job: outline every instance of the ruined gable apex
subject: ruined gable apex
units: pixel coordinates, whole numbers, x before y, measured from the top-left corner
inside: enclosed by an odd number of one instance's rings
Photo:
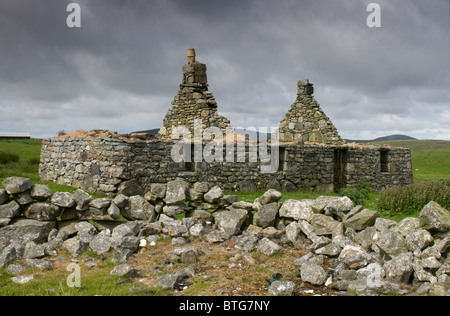
[[[318,103],[313,97],[314,89],[313,84],[310,83],[308,79],[298,81],[298,94],[296,100],[280,123],[277,132],[280,142],[313,142],[327,144],[342,144],[346,142],[339,136],[336,128],[331,121],[325,114]]]
[[[172,106],[167,113],[164,119],[163,124],[157,136],[163,138],[171,138],[173,129],[178,126],[184,126],[189,130],[192,136],[194,136],[194,121],[201,118],[203,131],[209,127],[219,127],[225,136],[226,132],[226,128],[230,126],[230,121],[217,113],[217,103],[211,92],[208,90],[207,75],[207,66],[197,61],[194,49],[188,49],[187,58],[188,56],[188,63],[182,67],[183,75],[182,83],[177,94],[172,102]]]

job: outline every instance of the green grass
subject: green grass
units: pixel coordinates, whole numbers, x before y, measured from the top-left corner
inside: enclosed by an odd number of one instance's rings
[[[38,173],[41,145],[42,140],[0,140],[0,153],[8,153],[17,156],[18,159],[6,161],[3,164],[0,160],[0,179],[2,182],[5,178],[13,176],[21,176],[30,178],[35,183],[39,183],[39,177]]]
[[[370,142],[370,144],[378,145],[382,146],[385,145],[396,147],[411,148],[414,181],[419,182],[445,179],[450,178],[450,141],[440,140],[401,140],[397,141]]]
[[[0,296],[94,296],[98,295],[105,296],[141,296],[145,295],[154,296],[167,295],[166,291],[159,287],[150,287],[140,288],[139,284],[135,280],[132,282],[122,282],[127,280],[127,277],[120,277],[110,274],[110,271],[119,264],[113,262],[111,254],[106,255],[107,257],[98,256],[88,250],[78,258],[78,264],[80,268],[80,287],[70,287],[67,281],[69,277],[73,281],[72,275],[73,270],[66,268],[72,263],[71,260],[55,262],[52,270],[41,270],[34,268],[28,268],[18,275],[33,275],[34,279],[28,283],[24,284],[20,284],[14,283],[11,279],[15,275],[9,275],[6,271],[7,267],[0,269]],[[71,258],[70,252],[62,248],[58,248],[58,257]],[[88,266],[87,263],[96,263],[93,267]],[[24,265],[21,261],[17,263]]]
[[[39,159],[41,147],[42,140],[36,140],[0,140],[0,151],[7,151],[19,154],[20,158],[23,160]]]
[[[399,221],[408,216],[416,217],[419,216],[421,209],[431,200],[435,200],[445,207],[449,208],[450,203],[449,199],[448,184],[450,180],[450,141],[440,140],[403,140],[399,141],[393,141],[373,142],[370,144],[381,145],[387,145],[395,147],[411,148],[412,166],[413,170],[414,184],[403,188],[399,187],[390,189],[382,193],[378,197],[377,210],[385,217],[392,218]]]
[[[412,153],[413,169],[413,173],[415,182],[417,182],[446,179],[450,177],[450,150],[448,151],[414,152]]]
[[[100,265],[99,267],[91,268],[81,265],[81,287],[68,287],[67,280],[71,273],[64,268],[54,269],[51,272],[34,269],[28,269],[24,275],[33,275],[34,279],[28,283],[24,284],[16,284],[11,279],[13,276],[6,274],[6,268],[0,270],[0,296],[93,296],[97,295],[108,296],[119,296],[142,295],[142,292],[135,292],[131,289],[136,285],[131,283],[118,284],[127,278],[120,278],[109,273],[112,268],[107,267]],[[69,265],[70,261],[65,264]]]
[[[14,162],[18,162],[20,159],[19,155],[15,153],[0,151],[0,164],[6,164]]]
[[[387,146],[408,148],[411,149],[411,152],[415,152],[446,151],[450,151],[450,141],[444,140],[395,140],[391,141],[386,141],[370,142],[366,144],[382,146],[388,145]]]

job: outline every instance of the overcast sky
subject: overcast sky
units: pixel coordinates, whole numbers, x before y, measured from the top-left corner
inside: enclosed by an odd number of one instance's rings
[[[79,0],[0,0],[0,132],[29,132],[34,138],[54,137],[61,129],[70,132],[80,129],[107,129],[123,133],[160,127],[182,80],[182,67],[186,62],[186,49],[196,48],[198,60],[207,65],[210,90],[216,98],[219,113],[230,119],[233,126],[248,127],[277,126],[296,99],[298,80],[308,78],[314,85],[316,98],[343,138],[366,139],[393,134],[404,134],[423,139],[450,139],[450,17],[449,0],[377,0],[381,8],[381,28],[367,27],[367,4],[376,1],[348,0]],[[81,6],[81,28],[68,28],[66,6],[73,1]]]

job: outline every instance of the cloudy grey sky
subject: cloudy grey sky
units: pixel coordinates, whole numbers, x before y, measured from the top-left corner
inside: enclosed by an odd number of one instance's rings
[[[233,126],[249,127],[277,126],[296,98],[297,80],[308,78],[315,86],[315,97],[325,112],[333,121],[343,138],[364,139],[399,133],[423,139],[450,139],[450,17],[449,0],[383,0],[375,1],[353,0],[184,0],[0,0],[0,132],[30,132],[33,137],[45,138],[55,136],[59,130],[73,131],[79,129],[108,129],[121,133],[154,128],[159,128],[182,79],[181,67],[186,63],[186,49],[196,47],[198,61],[208,65],[208,80],[219,107],[219,113],[230,119]],[[71,1],[81,5],[81,28],[68,28],[66,7]],[[369,14],[366,10],[371,1],[381,5],[381,28],[369,28],[365,22]]]

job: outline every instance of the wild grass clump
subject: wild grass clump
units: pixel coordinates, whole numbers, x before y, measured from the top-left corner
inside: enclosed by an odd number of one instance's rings
[[[20,159],[19,155],[15,153],[8,151],[0,151],[0,164],[7,164],[13,162],[18,162]]]
[[[379,195],[378,205],[380,210],[389,211],[392,215],[403,214],[412,214],[420,212],[427,203],[434,201],[446,209],[450,209],[450,177],[449,179],[415,183],[402,187],[393,187],[383,192]]]
[[[358,183],[358,187],[354,188],[346,188],[340,189],[337,193],[341,196],[346,196],[352,200],[355,205],[361,205],[366,206],[366,200],[370,198],[369,197],[371,192],[370,184],[364,182]]]
[[[33,182],[37,183],[39,180],[38,169],[39,171],[39,159],[33,158],[26,160],[18,159],[14,158],[10,159],[5,163],[3,161],[0,157],[0,183],[8,177],[17,176],[25,177],[30,178]]]

